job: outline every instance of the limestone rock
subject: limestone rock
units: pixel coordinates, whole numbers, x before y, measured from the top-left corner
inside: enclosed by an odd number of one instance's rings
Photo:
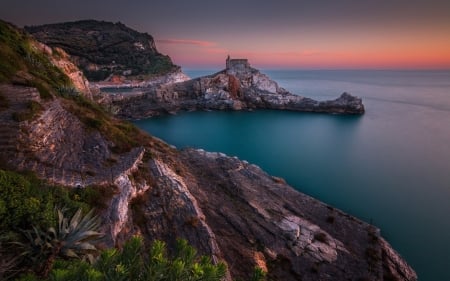
[[[118,152],[113,150],[115,140],[108,138],[105,130],[99,130],[89,106],[82,108],[72,100],[56,96],[51,99],[42,99],[36,88],[10,84],[0,84],[3,105],[0,109],[0,164],[8,169],[21,171],[28,170],[35,172],[38,177],[74,188],[92,185],[106,187],[108,206],[102,211],[103,225],[109,246],[119,245],[134,234],[141,234],[147,243],[159,238],[167,243],[169,251],[173,250],[176,238],[185,238],[201,253],[229,264],[226,280],[249,279],[254,267],[258,266],[268,271],[269,280],[386,280],[417,281],[417,275],[380,235],[379,229],[292,189],[284,180],[269,175],[257,166],[222,153],[191,149],[180,151],[157,139],[147,136],[138,144],[126,151]],[[175,84],[161,85],[148,92],[118,99],[137,111],[139,116],[193,109],[226,109],[265,108],[290,109],[344,112],[349,104],[358,107],[361,101],[345,94],[333,102],[321,103],[287,93],[249,67],[247,60],[238,60],[227,65],[232,71]],[[102,112],[101,119],[116,129],[125,125]],[[30,108],[30,104],[39,109],[26,121],[16,117]],[[145,48],[144,44],[134,44],[135,49]],[[86,124],[87,117],[94,124],[90,128]],[[32,77],[32,73],[20,73],[21,77],[28,76]]]
[[[248,62],[241,62],[234,65],[230,63],[229,68],[212,75],[178,83],[160,85],[144,89],[140,89],[140,93],[128,93],[112,95],[102,101],[104,105],[115,108],[115,114],[121,118],[132,119],[139,119],[169,113],[173,113],[182,110],[188,111],[201,110],[236,110],[269,109],[347,114],[363,114],[365,109],[361,99],[345,93],[335,100],[321,102],[289,93],[266,75],[249,66]]]

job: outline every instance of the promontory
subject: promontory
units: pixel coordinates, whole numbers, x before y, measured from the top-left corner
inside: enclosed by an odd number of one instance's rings
[[[96,36],[90,48],[100,53],[103,49],[97,46],[106,39],[116,43],[109,29],[126,30],[122,25],[90,21],[57,25],[65,27],[58,33],[49,28],[45,36],[36,39],[26,32],[0,20],[0,138],[0,165],[1,179],[0,215],[3,223],[13,217],[21,220],[11,222],[11,231],[18,225],[31,228],[29,220],[35,223],[43,211],[53,207],[53,203],[89,204],[101,219],[101,230],[105,235],[103,247],[120,247],[133,236],[141,236],[147,246],[157,239],[166,242],[169,252],[175,251],[177,238],[184,238],[202,254],[210,257],[213,263],[224,262],[227,266],[226,280],[249,279],[256,266],[266,273],[269,280],[418,280],[415,272],[380,234],[378,228],[295,190],[282,179],[268,174],[256,165],[221,153],[194,149],[179,150],[160,140],[143,132],[123,119],[144,117],[184,110],[227,109],[231,110],[268,108],[290,110],[359,114],[365,111],[361,100],[346,94],[332,102],[318,102],[289,93],[244,61],[228,60],[225,70],[211,76],[175,83],[160,78],[180,71],[172,67],[167,73],[153,74],[160,82],[142,87],[142,92],[133,97],[120,94],[101,104],[115,110],[115,117],[94,100],[96,96],[106,98],[87,80],[84,66],[106,64],[72,56],[71,41],[64,39],[72,34]],[[117,76],[124,80],[146,82],[149,77],[131,77],[127,65],[121,63],[120,73],[105,67],[110,78]],[[137,49],[153,45],[130,35],[116,42],[135,42],[124,45]],[[0,264],[16,259],[18,250],[4,251],[0,246]],[[44,38],[56,38],[59,43],[55,46]],[[21,217],[17,210],[28,211],[29,216]],[[21,200],[28,203],[8,208]],[[149,54],[150,69],[155,69]],[[3,199],[17,193],[13,200]],[[83,27],[93,29],[76,32]],[[35,186],[39,192],[29,192]],[[123,265],[112,269],[123,270]]]

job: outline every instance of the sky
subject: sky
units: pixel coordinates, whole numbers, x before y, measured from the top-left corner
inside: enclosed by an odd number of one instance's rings
[[[76,0],[0,0],[0,18],[20,26],[33,25],[88,19],[95,19],[122,23],[141,32],[147,32],[153,36],[159,51],[170,56],[175,63],[185,68],[222,68],[227,54],[234,58],[248,58],[254,67],[278,69],[286,68],[295,69],[450,69],[450,0],[271,0],[229,0],[225,1],[205,0]]]

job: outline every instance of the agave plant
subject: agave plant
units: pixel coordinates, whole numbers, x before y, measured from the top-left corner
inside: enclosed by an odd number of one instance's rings
[[[70,258],[87,259],[92,262],[93,260],[93,254],[98,252],[97,245],[103,235],[99,231],[100,223],[98,217],[93,215],[92,209],[86,216],[82,216],[82,212],[80,208],[70,219],[64,216],[64,210],[57,209],[58,223],[57,227],[51,227],[45,231],[33,226],[33,229],[25,232],[26,237],[30,243],[31,248],[27,253],[32,259],[35,262],[43,261],[42,265],[39,271],[42,276],[47,277],[51,269],[56,258]]]

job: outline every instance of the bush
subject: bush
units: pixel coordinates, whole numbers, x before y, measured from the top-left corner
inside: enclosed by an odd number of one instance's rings
[[[24,231],[24,235],[27,241],[23,243],[16,243],[24,248],[23,256],[30,260],[31,264],[36,272],[43,277],[48,277],[49,272],[52,270],[56,258],[73,259],[87,259],[90,261],[94,261],[94,255],[99,252],[97,247],[103,234],[99,232],[100,226],[100,219],[93,215],[93,210],[83,216],[80,208],[71,218],[65,217],[64,210],[56,209],[58,219],[58,223],[44,231],[34,225],[32,230]]]
[[[41,98],[48,99],[52,97],[52,92],[55,93],[60,85],[70,85],[71,81],[62,71],[52,64],[48,56],[36,47],[37,43],[33,38],[23,31],[7,23],[0,20],[0,59],[1,63],[0,72],[0,82],[4,82],[9,83],[13,81],[16,74],[20,71],[31,74],[32,78],[26,77],[24,83],[29,86],[36,87],[40,94]]]
[[[2,171],[0,169],[0,228],[4,230],[19,227],[27,227],[32,223],[38,221],[46,226],[53,220],[52,209],[47,208],[44,197],[33,193],[31,184],[23,177],[15,173]]]
[[[108,249],[103,251],[97,261],[92,265],[83,261],[75,260],[57,260],[47,280],[62,281],[105,280],[115,281],[124,280],[142,281],[146,280],[159,281],[177,281],[202,280],[219,281],[225,276],[226,266],[222,263],[214,265],[209,258],[202,256],[198,256],[196,250],[188,244],[186,240],[178,240],[175,255],[170,257],[167,255],[165,242],[155,241],[152,245],[150,249],[146,251],[141,237],[134,237],[126,242],[122,250],[114,249]],[[19,280],[25,281],[38,280],[37,278],[31,275],[26,275]]]
[[[30,225],[37,225],[46,229],[55,222],[56,218],[53,210],[55,205],[66,206],[74,212],[77,208],[89,209],[88,204],[72,200],[69,195],[69,189],[61,187],[49,185],[38,179],[32,175],[25,176],[12,172],[0,170],[0,232],[6,232],[29,228]]]

